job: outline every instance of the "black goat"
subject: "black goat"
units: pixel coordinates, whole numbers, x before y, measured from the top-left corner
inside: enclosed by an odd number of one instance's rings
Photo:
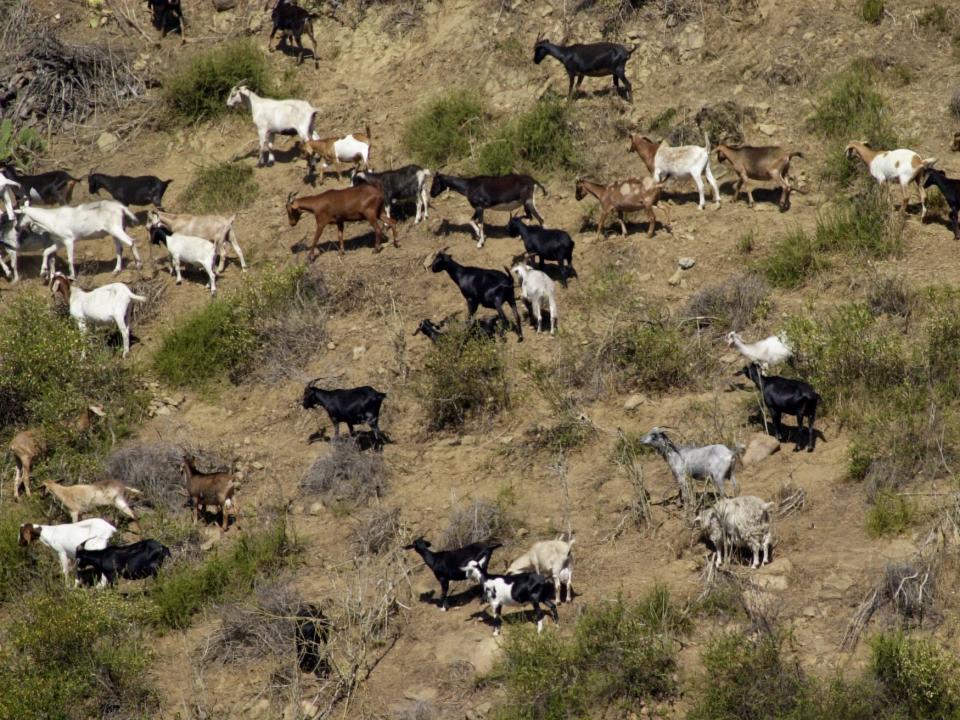
[[[19,183],[21,187],[16,192],[21,199],[28,199],[33,202],[55,205],[62,205],[70,203],[73,189],[82,179],[72,177],[68,172],[60,170],[31,175],[22,174],[11,164],[0,166],[0,171],[8,178]]]
[[[397,169],[381,172],[363,171],[355,173],[352,178],[353,185],[374,181],[379,182],[384,194],[385,209],[387,216],[391,217],[391,208],[394,203],[402,201],[414,201],[416,208],[415,224],[428,217],[428,195],[425,181],[432,175],[430,171],[416,165],[407,165]]]
[[[315,380],[307,384],[303,393],[302,406],[307,410],[321,405],[326,411],[334,427],[334,437],[338,439],[340,422],[346,423],[351,436],[354,435],[354,426],[363,423],[368,424],[371,429],[376,447],[382,448],[385,439],[378,425],[381,406],[387,395],[369,386],[346,389],[323,390],[314,385]]]
[[[117,201],[127,206],[152,204],[162,210],[162,199],[168,186],[173,180],[161,180],[155,176],[147,175],[143,176],[109,175],[91,172],[88,177],[88,188],[91,195],[99,193],[100,190],[104,190]]]
[[[170,549],[155,540],[143,540],[129,545],[109,547],[98,550],[86,550],[83,542],[77,547],[76,554],[78,571],[92,569],[96,575],[103,577],[111,584],[119,577],[133,580],[156,576],[165,559],[171,556]]]
[[[798,429],[795,451],[800,450],[803,431],[803,419],[808,418],[808,428],[809,444],[806,451],[811,452],[815,449],[816,437],[814,427],[817,405],[821,398],[807,382],[775,376],[762,376],[759,365],[752,363],[735,374],[747,377],[760,389],[765,407],[770,410],[777,439],[783,441],[781,418],[783,413],[797,417]]]
[[[512,217],[507,225],[509,236],[514,237],[521,237],[524,245],[526,255],[530,257],[537,256],[538,260],[538,267],[542,272],[545,260],[557,261],[559,265],[562,285],[567,288],[567,279],[576,272],[572,264],[572,259],[575,242],[566,231],[558,229],[550,229],[526,226],[519,218]]]
[[[326,648],[329,637],[330,623],[320,608],[312,604],[307,603],[299,605],[296,616],[295,641],[296,645],[298,664],[301,671],[307,673],[312,673],[319,677],[328,675],[331,669]]]
[[[170,30],[177,29],[181,36],[181,43],[185,43],[185,20],[180,0],[145,0],[152,13],[152,21],[154,26],[160,33],[161,40]]]
[[[950,209],[949,216],[956,240],[960,240],[960,225],[958,225],[958,213],[960,213],[960,179],[948,178],[944,172],[936,169],[928,169],[922,186],[926,188],[936,185],[939,189]]]
[[[496,337],[500,320],[498,316],[483,318],[475,318],[466,325],[467,332],[474,337],[486,339],[492,339]],[[446,320],[442,321],[439,325],[434,323],[429,319],[422,319],[413,334],[422,334],[426,336],[434,343],[446,333],[445,326]]]
[[[440,336],[445,332],[442,327],[435,324],[430,319],[422,319],[413,334],[422,334],[435,343]]]
[[[557,608],[554,602],[555,589],[553,583],[543,576],[534,572],[524,572],[505,575],[488,574],[485,567],[481,567],[475,562],[469,562],[463,570],[481,585],[485,601],[489,603],[494,611],[494,636],[499,635],[501,627],[501,611],[504,606],[522,606],[528,604],[532,605],[536,616],[538,634],[542,631],[543,621],[543,612],[539,605],[543,604],[548,607],[555,623],[559,623]]]
[[[281,35],[280,40],[276,48],[269,47],[271,52],[286,46],[288,41],[292,39],[296,44],[298,51],[298,65],[302,63],[306,51],[303,45],[302,36],[307,34],[313,45],[312,53],[315,63],[315,69],[319,69],[319,59],[317,53],[317,43],[313,29],[313,20],[316,15],[299,6],[292,0],[277,0],[271,13],[272,29],[268,40],[273,39],[279,29]]]
[[[468,321],[472,320],[479,306],[496,310],[503,325],[500,331],[502,336],[505,327],[509,327],[509,323],[503,309],[503,304],[507,304],[512,310],[515,322],[515,329],[519,342],[523,341],[522,329],[516,303],[513,279],[509,272],[459,265],[446,251],[447,247],[437,253],[431,264],[431,270],[435,273],[446,271],[451,279],[456,283],[468,305]]]
[[[448,598],[449,582],[454,581],[462,581],[469,578],[464,568],[473,561],[480,568],[485,571],[494,550],[501,547],[500,543],[491,544],[477,543],[472,543],[459,549],[436,552],[429,550],[432,544],[421,536],[403,548],[416,551],[432,571],[441,586],[441,607],[444,612],[448,609]]]
[[[623,83],[623,92],[627,100],[632,102],[632,87],[626,76],[625,65],[638,46],[628,49],[623,45],[604,42],[571,45],[567,46],[553,44],[546,39],[538,36],[534,49],[534,62],[539,65],[547,55],[553,56],[563,64],[569,76],[568,100],[572,98],[575,92],[574,83],[575,78],[577,90],[586,76],[597,77],[612,75],[615,89],[620,94],[619,83]]]
[[[429,195],[434,198],[449,189],[464,195],[474,210],[470,224],[478,236],[478,248],[482,248],[485,240],[484,232],[483,215],[485,209],[504,211],[510,211],[523,207],[527,220],[535,217],[542,226],[544,220],[535,207],[534,198],[535,187],[539,187],[546,196],[546,187],[528,175],[480,176],[467,178],[445,175],[438,173],[433,180]]]

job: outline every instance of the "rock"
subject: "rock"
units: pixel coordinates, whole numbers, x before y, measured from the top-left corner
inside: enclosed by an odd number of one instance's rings
[[[646,397],[642,394],[633,394],[624,402],[624,410],[628,411],[632,411],[640,405],[646,402]]]
[[[362,346],[357,346],[352,348],[352,356],[354,360],[360,359],[366,352],[366,347],[361,345]]]
[[[493,707],[491,702],[485,702],[477,705],[472,708],[468,709],[465,716],[467,720],[482,720],[488,716]]]
[[[758,131],[768,136],[773,136],[778,132],[779,128],[778,126],[773,124],[767,123],[761,123],[757,125]]]
[[[253,463],[252,461],[252,467],[256,470],[263,470],[265,466],[264,465],[263,463],[258,461],[254,461]]]
[[[760,433],[755,433],[748,442],[746,451],[743,456],[743,463],[747,466],[756,464],[780,450],[780,442],[774,437]]]
[[[672,286],[676,286],[680,284],[682,277],[681,279],[682,270],[678,268],[676,272],[669,278],[667,282]]]
[[[305,510],[305,506],[297,504],[299,505],[297,505],[293,506],[292,511],[293,514],[297,514],[301,515],[304,514]]]
[[[720,361],[725,364],[732,364],[739,361],[746,365],[746,360],[738,353],[729,352],[725,354],[720,357]]]
[[[404,698],[415,701],[424,702],[431,702],[435,701],[438,695],[437,688],[425,687],[423,688],[413,688],[405,690],[403,693]]]
[[[529,532],[527,528],[524,527],[517,529],[516,534],[518,538],[522,538],[526,536]]]
[[[107,132],[103,132],[98,137],[96,141],[97,148],[104,151],[116,145],[119,141],[119,140],[115,134]]]
[[[333,341],[329,341],[326,346],[328,350],[332,350],[336,349],[336,345]]]
[[[161,405],[154,410],[154,414],[158,416],[165,416],[171,414],[171,410],[169,406],[165,405]]]
[[[760,102],[753,105],[753,107],[760,113],[765,114],[770,110],[770,104],[766,102]]]
[[[248,25],[248,31],[252,34],[256,34],[260,31],[262,23],[261,17],[259,13],[254,13],[250,18]]]
[[[686,270],[692,268],[695,264],[695,259],[690,257],[679,257],[678,260],[678,264],[680,268]]]
[[[637,282],[648,282],[653,279],[653,274],[648,272],[637,276]]]
[[[203,551],[208,551],[218,544],[221,538],[219,527],[215,526],[206,526],[201,533],[201,535],[204,539],[200,546]]]
[[[243,445],[248,446],[251,444],[251,439],[248,435],[243,438]]]
[[[324,511],[325,507],[323,503],[318,501],[311,504],[309,510],[309,515],[316,516],[320,514]]]
[[[753,579],[754,583],[763,590],[784,591],[788,588],[788,582],[786,577],[781,575],[768,575],[756,574]]]

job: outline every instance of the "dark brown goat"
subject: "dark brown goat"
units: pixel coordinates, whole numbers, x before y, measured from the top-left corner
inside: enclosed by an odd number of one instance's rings
[[[316,195],[295,199],[295,192],[289,195],[286,204],[286,209],[290,226],[295,226],[304,212],[312,213],[316,221],[316,231],[309,251],[308,260],[313,261],[318,254],[319,241],[324,228],[331,222],[336,223],[338,229],[339,255],[344,255],[343,231],[345,222],[366,220],[373,227],[375,235],[375,246],[373,251],[377,253],[381,251],[381,223],[387,225],[393,234],[393,245],[399,247],[396,230],[396,221],[384,214],[385,201],[383,192],[379,183],[371,183],[340,189],[329,190]]]
[[[236,477],[231,473],[224,472],[206,473],[201,473],[196,469],[194,457],[184,454],[180,468],[185,480],[186,490],[193,506],[194,524],[197,522],[201,506],[206,510],[207,506],[214,506],[220,509],[222,516],[222,530],[227,531],[229,510],[232,509],[239,528],[239,511],[234,496],[236,489]]]

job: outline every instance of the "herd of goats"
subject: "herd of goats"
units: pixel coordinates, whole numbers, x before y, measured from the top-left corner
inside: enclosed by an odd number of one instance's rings
[[[484,211],[523,211],[524,219],[510,214],[508,235],[523,241],[523,259],[511,269],[519,281],[521,298],[540,332],[545,304],[553,334],[559,313],[554,275],[564,287],[573,276],[574,241],[565,230],[546,228],[534,201],[535,190],[547,190],[529,175],[455,177],[413,165],[377,172],[370,170],[371,131],[322,138],[312,129],[317,109],[307,101],[265,99],[241,83],[229,92],[226,105],[245,107],[258,130],[258,167],[274,164],[273,139],[277,133],[296,133],[312,181],[319,165],[321,185],[327,168],[351,167],[351,185],[302,198],[289,194],[284,207],[292,227],[307,213],[317,222],[307,261],[315,260],[325,226],[336,224],[341,256],[345,223],[363,221],[374,229],[374,253],[381,250],[382,231],[389,231],[397,247],[397,206],[411,203],[416,224],[428,218],[429,200],[449,190],[464,196],[474,212],[469,223],[481,249],[484,245]],[[4,216],[0,228],[0,241],[12,269],[0,258],[6,276],[18,281],[18,252],[43,249],[40,273],[63,298],[82,332],[88,323],[115,323],[123,337],[123,357],[129,353],[128,305],[145,300],[117,281],[86,292],[75,285],[74,243],[82,239],[111,236],[116,248],[115,273],[121,269],[123,245],[129,247],[139,268],[141,259],[126,226],[138,220],[130,206],[152,206],[145,217],[151,243],[166,247],[178,285],[181,281],[181,262],[203,269],[212,296],[230,244],[243,270],[247,267],[233,227],[236,215],[190,215],[165,212],[161,204],[170,181],[151,176],[91,174],[86,178],[91,195],[104,191],[113,199],[70,205],[71,195],[79,179],[62,170],[29,175],[8,164],[0,168]],[[615,213],[626,236],[625,213],[646,212],[652,236],[664,183],[670,178],[690,178],[696,185],[703,210],[705,177],[717,206],[721,199],[709,160],[729,163],[737,177],[734,200],[743,192],[752,208],[751,181],[772,182],[781,189],[779,208],[790,210],[790,162],[802,153],[785,147],[717,145],[675,147],[637,135],[629,143],[650,172],[649,177],[599,184],[580,178],[576,183],[577,201],[590,194],[599,200],[598,238],[610,213]],[[75,564],[78,583],[105,585],[119,578],[138,579],[155,575],[170,551],[154,539],[110,547],[116,527],[101,518],[80,519],[100,507],[113,506],[141,531],[129,501],[139,491],[113,479],[85,485],[43,484],[70,515],[72,523],[59,525],[23,524],[20,529],[21,546],[40,541],[56,553],[66,578]],[[717,566],[742,550],[751,552],[753,568],[769,561],[771,504],[755,496],[739,496],[734,470],[743,446],[678,447],[662,428],[653,428],[641,441],[662,454],[676,480],[682,503],[692,503],[689,479],[705,480],[719,499],[698,514],[695,521],[714,550]],[[486,570],[497,544],[480,543],[438,552],[422,536],[406,547],[417,552],[441,584],[440,607],[447,610],[449,582],[474,579],[495,612],[495,633],[499,632],[501,607],[532,605],[541,630],[544,604],[557,619],[555,600],[572,599],[571,538],[538,542],[501,576]],[[815,450],[814,426],[820,395],[806,382],[768,374],[793,354],[787,338],[775,335],[751,344],[732,331],[726,341],[749,362],[739,373],[755,384],[778,441],[787,440],[780,417],[796,416],[795,449]],[[493,339],[512,326],[520,342],[524,336],[510,272],[458,264],[444,248],[434,254],[429,266],[434,273],[447,272],[467,303],[467,325],[479,338]],[[925,189],[936,184],[948,204],[954,234],[959,238],[960,182],[933,168],[935,160],[906,149],[878,150],[856,140],[847,146],[847,157],[861,159],[878,183],[900,183],[906,213],[909,187],[916,184],[925,215]],[[585,76],[612,76],[615,90],[630,100],[631,88],[624,69],[633,50],[611,43],[559,46],[537,37],[533,59],[538,64],[548,55],[562,62],[568,74],[571,100]],[[384,446],[378,418],[386,395],[369,386],[326,390],[310,382],[302,395],[303,408],[324,408],[338,437],[342,422],[353,436],[356,425],[368,424],[377,451]],[[202,473],[189,455],[179,465],[196,524],[202,510],[217,513],[226,532],[231,513],[240,523],[232,472]],[[292,39],[304,55],[301,34],[313,38],[312,15],[291,2],[280,0],[274,5],[272,38],[280,30],[282,44]],[[14,498],[23,486],[29,496],[31,464],[44,452],[41,432],[28,428],[9,443],[16,462]],[[163,33],[171,22],[184,32],[179,0],[148,0]],[[447,327],[424,318],[416,329],[435,342],[442,341]],[[103,411],[94,405],[76,419],[77,432],[85,430]],[[56,272],[55,257],[63,247],[69,273]],[[496,310],[497,316],[478,320],[473,317],[480,307]]]

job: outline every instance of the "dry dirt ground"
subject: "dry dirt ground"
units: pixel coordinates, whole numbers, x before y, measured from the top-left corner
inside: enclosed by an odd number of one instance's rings
[[[453,508],[509,490],[525,534],[494,555],[497,569],[528,542],[569,526],[576,532],[575,604],[561,607],[561,632],[569,628],[578,608],[620,594],[632,599],[662,582],[683,599],[698,594],[705,549],[689,543],[678,514],[667,505],[654,506],[655,529],[610,537],[630,496],[630,484],[609,459],[619,428],[636,432],[667,424],[696,439],[717,431],[742,441],[758,429],[747,422],[748,393],[730,388],[735,361],[690,393],[651,397],[628,413],[616,392],[581,407],[600,432],[567,458],[563,483],[549,454],[508,453],[531,427],[550,424],[550,410],[517,370],[511,373],[516,398],[509,412],[467,428],[462,437],[426,432],[414,385],[397,372],[400,359],[416,373],[429,347],[425,338],[409,336],[418,320],[462,310],[463,301],[447,278],[424,271],[423,259],[447,244],[460,262],[500,268],[519,247],[501,231],[496,213],[486,247],[479,250],[465,232],[466,204],[453,194],[434,201],[428,223],[401,225],[401,246],[373,256],[371,235],[357,225],[348,228],[348,253],[340,259],[329,245],[316,263],[328,277],[363,279],[365,300],[348,313],[333,315],[310,363],[291,380],[226,388],[213,396],[193,396],[171,415],[151,420],[139,430],[142,438],[194,439],[226,450],[251,469],[241,491],[247,509],[290,500],[293,527],[306,549],[294,583],[307,599],[327,597],[346,586],[352,552],[345,540],[354,520],[326,509],[310,514],[312,499],[298,494],[297,483],[315,457],[328,451],[324,443],[308,445],[305,438],[327,419],[308,415],[297,406],[304,379],[333,376],[343,387],[371,383],[389,394],[383,423],[393,442],[384,453],[393,475],[385,503],[399,507],[411,533],[438,536]],[[892,17],[874,28],[857,19],[853,1],[760,2],[744,9],[710,3],[674,28],[652,7],[627,20],[623,33],[640,47],[628,67],[636,97],[631,106],[606,91],[605,81],[587,80],[576,102],[580,139],[592,176],[605,179],[645,175],[637,156],[626,154],[626,131],[640,128],[670,106],[700,107],[732,98],[757,113],[745,127],[748,141],[781,143],[803,149],[808,159],[794,164],[802,189],[788,214],[777,213],[773,193],[758,193],[757,209],[730,202],[730,175],[722,176],[723,207],[698,212],[691,184],[671,186],[673,231],[648,239],[636,223],[629,238],[599,241],[580,228],[591,202],[576,203],[570,178],[543,178],[550,192],[537,202],[549,225],[566,228],[575,235],[578,279],[560,293],[561,331],[555,338],[529,331],[522,346],[509,337],[505,348],[511,369],[525,356],[545,361],[563,349],[584,317],[579,302],[593,272],[611,265],[635,277],[635,286],[649,304],[680,310],[696,291],[739,273],[748,261],[736,248],[737,238],[753,230],[758,252],[791,227],[811,228],[832,191],[817,184],[819,142],[804,125],[821,82],[856,55],[882,55],[906,66],[914,80],[894,93],[892,121],[922,155],[941,157],[941,166],[960,172],[960,159],[948,151],[954,129],[945,102],[960,80],[947,37],[911,22],[923,3],[889,1]],[[399,138],[404,122],[430,95],[453,86],[477,87],[497,114],[528,107],[547,84],[565,89],[563,69],[551,59],[536,67],[529,58],[535,35],[589,39],[598,36],[596,15],[570,11],[571,2],[427,1],[420,23],[397,37],[384,32],[385,12],[375,7],[354,31],[325,18],[318,22],[321,70],[305,65],[296,71],[303,97],[321,108],[317,123],[322,134],[372,127],[376,168],[407,162]],[[820,671],[861,665],[864,653],[840,654],[837,642],[853,610],[886,561],[911,555],[917,537],[871,540],[864,528],[866,502],[862,489],[845,481],[847,437],[835,419],[826,415],[818,424],[824,438],[813,454],[783,451],[739,474],[741,491],[771,499],[786,482],[806,490],[807,509],[777,524],[774,562],[753,574],[791,624],[805,664]],[[409,605],[401,613],[399,638],[358,692],[348,711],[380,716],[398,714],[417,700],[430,700],[441,717],[455,717],[494,698],[471,681],[495,662],[499,648],[475,603],[443,613],[417,596],[436,587],[434,579],[409,553]],[[54,142],[44,165],[171,177],[175,181],[168,195],[171,210],[199,164],[241,156],[252,165],[255,134],[249,118],[238,114],[202,127],[157,133],[126,122],[141,111],[134,106]],[[166,717],[189,717],[200,706],[213,718],[273,716],[277,709],[264,703],[265,668],[255,665],[197,667],[190,683],[183,676],[216,623],[202,618],[192,628],[158,639],[153,673]],[[206,2],[183,0],[193,30],[184,48],[171,36],[157,49],[111,21],[91,32],[92,12],[77,2],[42,3],[69,38],[133,45],[155,69],[249,27],[265,49],[267,19],[250,7],[215,17]],[[289,249],[313,233],[312,219],[290,229],[281,206],[289,190],[305,191],[301,161],[283,161],[255,172],[262,194],[238,219],[238,232],[253,273],[268,262],[301,263],[306,255]],[[907,220],[904,257],[878,264],[918,285],[956,282],[960,265],[949,233],[939,221],[920,226],[915,213]],[[826,308],[861,291],[867,268],[838,267],[796,292],[777,292],[763,331],[776,331],[785,314],[805,307]],[[159,319],[137,328],[131,362],[144,364],[165,330],[208,299],[193,275],[181,287],[169,287]],[[659,456],[644,460],[645,479],[655,501],[672,493],[672,479]],[[795,86],[768,86],[764,73],[777,60],[799,69],[803,82]],[[682,655],[684,676],[696,674],[699,650],[713,629],[701,626]],[[83,244],[78,255],[105,268],[113,248],[101,241]],[[679,287],[666,284],[680,255],[697,259]],[[219,285],[226,294],[247,280],[232,263]],[[23,261],[24,287],[37,285],[38,257]],[[119,141],[104,151],[95,146],[100,131],[118,128]],[[88,263],[81,271],[91,286],[111,279]],[[277,53],[270,60],[279,71],[294,61]],[[957,650],[949,622],[940,638]],[[139,273],[127,268],[119,279],[132,282]],[[445,218],[455,225],[448,235],[440,230]]]

